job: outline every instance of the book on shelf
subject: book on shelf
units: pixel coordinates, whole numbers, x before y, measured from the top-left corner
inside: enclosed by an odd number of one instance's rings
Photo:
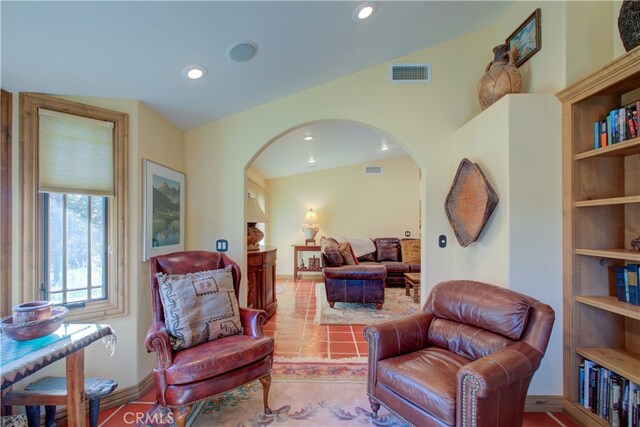
[[[638,127],[638,115],[640,111],[640,100],[617,109],[612,110],[602,119],[594,123],[594,149],[605,147],[611,145],[628,140],[636,138],[640,135],[640,130]]]
[[[616,296],[619,301],[629,302],[629,296],[627,268],[624,266],[615,266],[614,269],[615,273],[616,287]]]
[[[628,264],[626,268],[627,272],[628,299],[629,298],[628,302],[635,305],[640,305],[640,294],[638,286],[639,286],[639,271],[640,265],[636,264]]]
[[[613,371],[603,367],[588,359],[584,359],[579,368],[579,402],[583,407],[609,422],[610,427],[640,427],[638,417],[640,406],[640,386]]]

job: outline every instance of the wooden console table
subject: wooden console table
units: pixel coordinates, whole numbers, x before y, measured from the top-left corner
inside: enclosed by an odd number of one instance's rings
[[[276,288],[276,247],[261,247],[256,251],[247,251],[247,276],[248,286],[247,307],[252,308],[261,309],[266,311],[268,318],[274,315],[277,309]]]
[[[64,324],[52,334],[37,339],[21,341],[9,339],[4,334],[0,334],[1,361],[0,365],[1,389],[5,388],[60,359],[66,358],[67,386],[66,393],[62,394],[52,395],[43,400],[44,396],[39,396],[38,404],[62,405],[67,404],[68,425],[82,427],[86,425],[84,378],[84,348],[93,342],[104,337],[111,338],[111,344],[115,346],[115,340],[112,329],[109,325],[101,324]],[[3,400],[3,405],[32,404],[28,392],[12,391],[7,394]]]
[[[293,260],[294,262],[294,272],[293,277],[295,282],[296,280],[297,282],[299,273],[304,272],[322,272],[322,267],[321,263],[320,266],[315,268],[311,268],[307,265],[304,267],[300,267],[299,257],[299,253],[306,252],[316,252],[318,253],[317,257],[320,258],[321,245],[292,245],[294,250]]]

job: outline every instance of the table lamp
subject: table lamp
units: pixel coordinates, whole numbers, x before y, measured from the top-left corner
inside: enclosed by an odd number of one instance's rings
[[[306,214],[303,223],[302,231],[305,236],[305,244],[311,244],[315,245],[315,237],[319,230],[319,227],[317,215],[311,207]]]
[[[245,219],[247,222],[247,251],[254,251],[259,250],[259,242],[264,238],[264,233],[256,227],[256,223],[263,223],[267,222],[267,217],[259,205],[257,199],[248,195],[248,199],[245,205]]]

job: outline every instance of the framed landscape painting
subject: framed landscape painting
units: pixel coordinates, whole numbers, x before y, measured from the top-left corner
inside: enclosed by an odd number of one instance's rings
[[[536,9],[505,41],[510,51],[513,51],[515,55],[514,58],[515,64],[518,68],[523,64],[537,52],[541,49],[541,13],[540,9]]]
[[[185,175],[181,173],[143,158],[143,261],[147,261],[150,257],[184,250],[185,234]]]

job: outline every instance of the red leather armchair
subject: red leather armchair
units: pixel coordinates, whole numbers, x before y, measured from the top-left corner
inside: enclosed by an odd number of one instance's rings
[[[544,355],[555,318],[553,308],[534,299],[510,290],[474,281],[450,281],[436,284],[420,313],[365,326],[364,334],[369,344],[368,393],[373,412],[376,416],[381,404],[406,421],[417,426],[491,426],[514,427],[522,424],[525,399],[530,382]]]
[[[146,335],[146,347],[149,352],[156,352],[156,366],[154,370],[154,377],[157,399],[161,405],[171,407],[176,426],[183,427],[193,403],[240,386],[256,379],[262,383],[265,413],[271,413],[268,404],[268,396],[271,380],[274,340],[270,337],[265,337],[262,328],[267,319],[266,313],[262,310],[239,308],[244,334],[231,336],[203,343],[193,347],[177,351],[172,349],[165,326],[163,308],[155,273],[178,274],[218,269],[232,265],[232,274],[236,295],[238,295],[241,275],[239,266],[225,254],[202,251],[189,251],[154,257],[150,259],[151,286],[153,322]]]

